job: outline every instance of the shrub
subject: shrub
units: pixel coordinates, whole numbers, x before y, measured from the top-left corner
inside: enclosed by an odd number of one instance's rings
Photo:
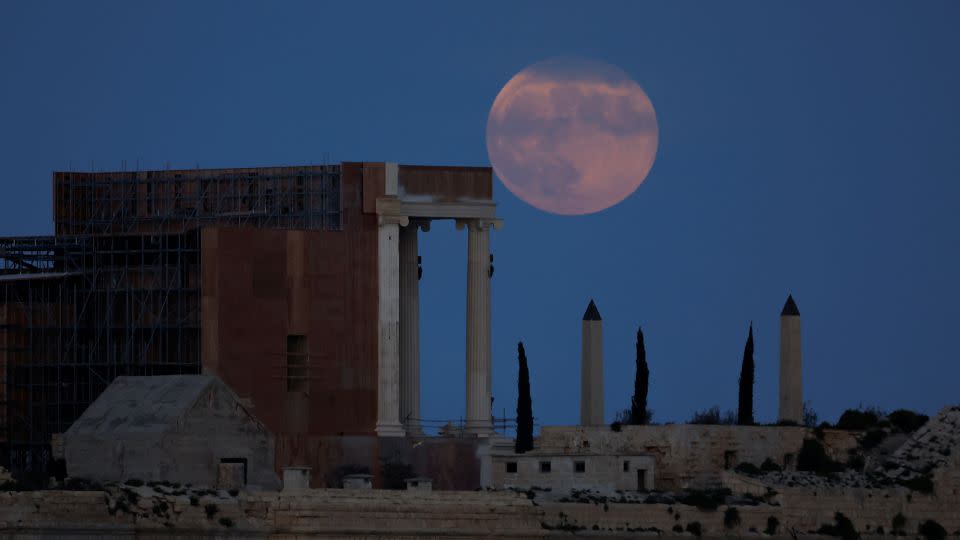
[[[124,489],[123,492],[126,498],[132,505],[136,505],[139,500],[139,495],[133,491],[128,489]]]
[[[893,426],[904,433],[911,433],[924,425],[929,420],[928,416],[916,413],[912,411],[904,409],[899,409],[888,414],[888,419]]]
[[[812,406],[811,401],[804,401],[802,409],[803,425],[807,427],[813,427],[817,425],[818,420],[818,416]]]
[[[910,490],[926,494],[931,494],[934,490],[934,486],[932,476],[928,473],[923,475],[915,477],[905,481],[899,481],[899,483]]]
[[[66,479],[63,486],[65,490],[78,491],[103,491],[103,486],[98,482],[91,480],[80,478],[71,478]]]
[[[622,428],[622,423],[618,421],[614,421],[616,422],[611,423],[610,427],[612,431],[616,432],[620,432]]]
[[[234,523],[232,519],[227,517],[223,517],[218,520],[220,525],[221,525],[228,528],[232,528],[234,525]]]
[[[891,532],[896,535],[901,535],[905,534],[905,529],[907,521],[905,516],[901,513],[897,513],[893,518],[891,524]]]
[[[212,519],[214,515],[218,512],[218,508],[216,504],[206,504],[204,508],[206,515],[208,519]]]
[[[129,486],[135,487],[139,487],[144,485],[144,481],[140,479],[135,478],[131,478],[126,481],[125,484]]]
[[[691,424],[713,425],[720,423],[720,410],[718,406],[714,406],[702,411],[698,411],[694,413],[689,422]]]
[[[739,514],[738,509],[734,507],[728,507],[724,514],[724,524],[725,528],[730,529],[736,528],[740,525],[741,521]]]
[[[824,535],[840,537],[846,540],[858,540],[860,536],[850,519],[838,511],[834,516],[835,522],[833,525],[825,524],[820,527],[817,532]]]
[[[678,533],[678,534],[683,532],[683,526],[679,524],[675,524],[672,529],[674,532]]]
[[[767,524],[764,532],[769,535],[776,535],[779,527],[779,519],[773,516],[769,516],[767,520]]]
[[[191,507],[192,506],[197,506],[199,505],[199,501],[198,497],[194,496],[190,496],[189,499]]]
[[[853,470],[862,472],[864,468],[865,464],[865,460],[863,456],[859,454],[851,454],[846,464],[847,468]]]
[[[768,457],[763,462],[760,467],[761,471],[766,472],[778,472],[782,471],[782,467],[778,464]]]
[[[861,446],[865,449],[872,449],[878,446],[887,436],[887,432],[881,429],[870,429],[860,441]]]
[[[836,426],[838,429],[863,431],[876,426],[879,420],[879,416],[875,411],[869,410],[847,409],[841,416],[838,421]]]
[[[760,468],[753,464],[748,462],[742,462],[735,467],[735,471],[739,473],[755,476],[760,474],[761,472]]]
[[[163,500],[153,503],[152,510],[153,514],[159,517],[165,516],[169,508],[169,506],[167,502]]]
[[[239,495],[239,489],[235,488],[233,488],[228,491],[228,492],[231,496],[235,497]]]
[[[719,505],[724,503],[727,495],[732,492],[728,489],[720,489],[707,491],[699,490],[692,490],[680,495],[676,498],[679,503],[695,507],[703,511],[712,511],[717,509]]]
[[[942,540],[946,538],[948,532],[939,523],[933,520],[926,520],[919,526],[918,531],[921,536],[928,540]]]
[[[698,538],[702,538],[702,527],[699,522],[693,521],[695,522],[688,523],[686,527],[686,531],[689,532]]]
[[[843,465],[833,460],[827,455],[822,443],[814,439],[805,439],[797,458],[797,470],[812,472],[823,475],[836,472],[840,472],[845,469]]]

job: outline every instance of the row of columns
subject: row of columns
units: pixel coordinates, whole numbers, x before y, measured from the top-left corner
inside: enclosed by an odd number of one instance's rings
[[[420,419],[419,281],[418,231],[429,231],[429,220],[400,217],[380,216],[379,245],[379,322],[380,330],[377,434],[385,437],[423,434]],[[479,436],[488,436],[492,433],[491,408],[491,340],[490,279],[492,275],[489,242],[490,227],[499,227],[499,219],[457,219],[457,229],[467,228],[468,251],[467,256],[466,399],[466,431]]]

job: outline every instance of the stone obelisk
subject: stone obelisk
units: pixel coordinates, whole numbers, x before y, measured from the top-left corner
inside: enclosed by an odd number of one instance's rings
[[[583,317],[582,326],[581,385],[580,425],[585,426],[597,426],[604,425],[603,359],[602,320],[595,303],[591,300]]]
[[[779,422],[803,423],[802,357],[801,352],[801,328],[799,311],[793,297],[789,295],[781,313],[780,326],[780,375],[779,398]]]

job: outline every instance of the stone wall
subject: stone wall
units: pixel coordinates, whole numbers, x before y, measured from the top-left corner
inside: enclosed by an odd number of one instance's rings
[[[539,451],[569,454],[604,454],[611,455],[650,454],[656,457],[657,489],[678,489],[688,487],[703,487],[720,484],[723,470],[730,469],[743,462],[749,462],[759,466],[767,458],[788,469],[795,466],[794,461],[804,439],[814,437],[812,429],[796,426],[677,425],[623,426],[618,433],[607,427],[544,427],[538,442]],[[849,449],[856,446],[859,433],[839,430],[825,430],[823,440],[826,450],[835,460],[846,461]]]
[[[149,487],[116,486],[104,491],[49,491],[0,493],[0,534],[33,533],[39,537],[83,531],[106,535],[127,534],[136,531],[138,536],[156,534],[185,537],[216,535],[265,537],[279,534],[348,537],[367,537],[389,532],[391,536],[425,538],[448,536],[452,533],[461,538],[488,538],[492,536],[517,539],[541,537],[543,533],[539,510],[525,497],[510,493],[460,492],[455,494],[418,491],[350,490],[303,490],[290,493],[243,493],[234,497],[223,491],[188,490],[180,495],[158,493]]]
[[[223,491],[182,488],[112,486],[103,491],[72,492],[68,491],[0,492],[0,535],[37,536],[64,535],[80,531],[102,535],[231,536],[267,537],[304,534],[353,538],[388,535],[392,537],[527,538],[561,537],[577,530],[605,536],[632,537],[641,532],[661,532],[663,538],[692,537],[688,532],[676,533],[675,526],[684,531],[690,523],[698,522],[706,538],[755,538],[766,529],[770,516],[780,522],[774,538],[790,538],[795,532],[804,535],[834,521],[835,512],[842,512],[862,534],[876,536],[879,526],[889,536],[893,518],[900,512],[906,517],[905,532],[914,534],[920,522],[932,518],[953,534],[960,529],[960,507],[955,496],[922,495],[897,488],[888,490],[787,488],[765,500],[708,510],[678,503],[628,503],[617,496],[580,502],[559,502],[559,494],[535,493],[533,499],[510,492],[434,492],[367,490],[302,490],[291,493],[243,492],[234,497]],[[740,523],[728,528],[723,521],[728,508],[735,508]]]
[[[891,533],[892,519],[901,512],[906,518],[905,532],[914,533],[923,520],[934,519],[951,534],[960,530],[960,509],[955,498],[942,498],[913,494],[908,499],[907,492],[889,492],[885,490],[847,490],[840,492],[791,489],[777,495],[774,499],[779,506],[767,504],[735,506],[741,524],[728,529],[723,522],[728,506],[720,506],[717,510],[708,511],[681,504],[655,504],[604,502],[598,504],[537,501],[544,512],[546,526],[559,530],[582,530],[612,533],[639,532],[656,528],[668,536],[677,535],[674,529],[678,524],[684,533],[691,522],[700,523],[704,536],[721,537],[748,537],[765,530],[771,516],[779,522],[778,536],[789,537],[795,532],[804,535],[817,530],[824,524],[834,524],[834,513],[840,512],[850,519],[859,532],[876,534],[880,526],[886,535]]]

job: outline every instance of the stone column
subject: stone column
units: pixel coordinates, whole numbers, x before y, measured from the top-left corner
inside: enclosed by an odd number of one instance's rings
[[[457,228],[467,227],[468,233],[467,279],[466,379],[467,393],[466,407],[467,413],[466,431],[480,436],[489,436],[492,432],[491,409],[491,356],[490,267],[489,228],[497,223],[492,220],[471,219],[457,221]]]
[[[400,355],[399,340],[400,318],[399,279],[399,225],[406,225],[406,218],[401,218],[381,215],[380,220],[378,245],[379,305],[378,390],[378,418],[376,428],[377,434],[382,437],[401,437],[405,434],[400,421]]]
[[[800,316],[796,303],[790,294],[785,304],[781,314],[780,353],[779,417],[780,422],[803,423],[802,357],[801,352],[801,339]]]
[[[418,435],[422,434],[420,422],[420,341],[419,312],[418,245],[418,229],[429,230],[429,221],[411,220],[409,225],[400,229],[399,255],[400,309],[400,419],[408,434]]]

